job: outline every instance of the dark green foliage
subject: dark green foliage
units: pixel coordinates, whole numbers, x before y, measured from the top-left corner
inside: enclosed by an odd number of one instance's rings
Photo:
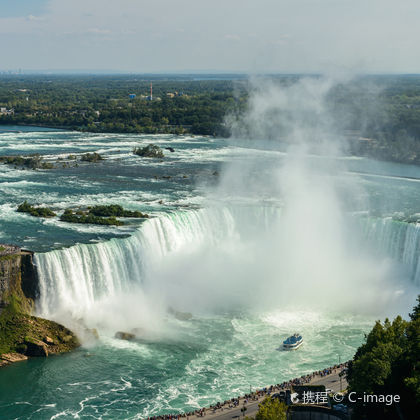
[[[358,155],[363,155],[385,160],[400,162],[420,164],[420,77],[416,76],[369,76],[356,79],[349,83],[337,85],[330,91],[327,104],[337,130],[356,130],[348,146],[349,151]]]
[[[144,147],[135,148],[133,151],[134,154],[143,157],[160,158],[164,158],[164,155],[162,150],[159,146],[152,144],[150,144]]]
[[[58,353],[71,350],[79,345],[77,338],[66,328],[52,321],[34,317],[28,314],[20,298],[16,296],[10,296],[10,304],[5,307],[0,314],[0,354],[14,352],[25,354],[28,348],[27,343],[32,342],[36,343],[42,341],[45,336],[51,337],[57,345],[48,348],[51,353]],[[71,337],[66,342],[65,337]]]
[[[27,350],[27,345],[25,343],[21,343],[17,345],[16,345],[15,349],[17,353],[25,354],[25,353]]]
[[[102,156],[99,154],[95,152],[91,153],[88,153],[81,155],[81,161],[91,162],[95,163],[99,161],[104,160]]]
[[[149,216],[139,211],[135,211],[125,210],[121,205],[97,205],[84,210],[80,209],[74,212],[72,209],[66,209],[59,219],[62,221],[73,223],[109,225],[113,225],[120,226],[125,224],[121,221],[119,221],[116,217],[139,218],[148,218]]]
[[[417,305],[410,316],[411,321],[405,321],[399,316],[391,323],[387,318],[382,325],[378,320],[366,339],[366,342],[357,351],[353,360],[350,364],[348,375],[349,389],[361,395],[365,392],[377,395],[400,395],[401,399],[400,407],[406,419],[417,418],[412,416],[414,410],[420,408],[420,296]],[[361,419],[370,418],[392,419],[396,418],[395,407],[372,403],[364,405],[356,403],[356,417]]]
[[[417,299],[417,305],[413,308],[413,312],[411,313],[410,314],[410,319],[413,321],[415,321],[419,319],[420,317],[420,294]]]
[[[31,169],[53,169],[54,165],[48,162],[44,162],[42,157],[38,154],[33,155],[25,156],[0,156],[0,162],[5,163],[3,164],[13,165],[17,167],[23,167]]]
[[[88,224],[107,225],[112,225],[119,226],[124,225],[124,223],[116,219],[115,216],[108,217],[104,217],[96,216],[90,213],[84,213],[79,215],[74,213],[71,209],[66,209],[64,213],[60,216],[60,220],[65,222],[74,223]]]
[[[46,207],[35,207],[31,205],[26,201],[24,202],[18,206],[17,212],[20,212],[27,213],[35,217],[52,217],[56,216],[56,212],[55,214],[50,208]]]
[[[89,209],[89,213],[96,216],[107,217],[112,216],[117,217],[148,218],[148,215],[143,213],[139,211],[135,211],[125,210],[122,206],[118,205],[97,205]]]
[[[0,105],[15,111],[13,115],[0,115],[0,124],[34,124],[93,132],[198,134],[228,137],[231,133],[229,124],[225,124],[225,117],[238,122],[245,137],[254,123],[246,118],[250,86],[249,80],[242,78],[231,80],[194,80],[193,76],[173,76],[171,81],[166,77],[122,76],[0,76]],[[350,82],[333,86],[328,93],[324,104],[328,119],[328,124],[339,135],[343,134],[348,141],[348,149],[350,153],[388,160],[420,164],[420,76],[368,76],[354,79]],[[289,122],[294,118],[283,110],[281,115],[273,115],[276,119],[288,122],[285,127],[274,130],[275,139],[290,134]],[[273,83],[288,87],[299,80],[300,76],[272,76]],[[153,79],[154,101],[144,99],[149,93],[150,79]],[[308,126],[316,124],[317,115],[308,115]],[[137,93],[136,99],[129,99],[128,93]]]
[[[259,405],[259,409],[255,417],[255,420],[287,420],[287,409],[286,405],[282,402],[275,398],[268,397]]]
[[[150,81],[140,76],[40,76],[0,77],[0,105],[14,110],[14,114],[0,116],[0,124],[30,124],[73,129],[94,132],[163,133],[181,134],[185,133],[218,135],[227,133],[223,123],[224,116],[245,103],[237,98],[245,94],[242,85],[245,81],[219,80],[196,80],[184,77],[169,81],[166,77],[153,79],[153,101],[148,101],[145,97],[149,95]],[[137,93],[137,98],[133,100],[128,97],[128,93]]]

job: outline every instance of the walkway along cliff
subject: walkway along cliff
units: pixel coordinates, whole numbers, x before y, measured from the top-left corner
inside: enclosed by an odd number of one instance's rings
[[[70,330],[55,322],[32,316],[35,300],[39,294],[39,286],[36,268],[33,264],[33,253],[12,245],[0,245],[0,367],[18,361],[25,360],[29,357],[38,356],[46,357],[50,354],[56,354],[69,351],[79,346],[78,339]]]

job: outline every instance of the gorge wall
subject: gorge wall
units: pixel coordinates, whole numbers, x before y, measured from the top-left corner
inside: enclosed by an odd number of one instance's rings
[[[20,298],[27,311],[30,311],[34,301],[39,296],[38,278],[36,269],[33,263],[33,253],[29,251],[25,251],[16,246],[10,245],[0,245],[0,310],[10,303],[12,296]]]
[[[72,350],[79,345],[77,337],[69,330],[63,326],[52,321],[32,316],[35,299],[39,296],[37,271],[33,263],[33,253],[11,245],[0,245],[0,367],[9,365],[11,363],[25,360],[29,357],[38,356],[46,357],[50,354],[57,354]]]

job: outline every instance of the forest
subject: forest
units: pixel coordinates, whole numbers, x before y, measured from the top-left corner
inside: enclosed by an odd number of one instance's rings
[[[241,75],[199,77],[192,75],[175,76],[125,75],[0,75],[0,124],[15,125],[36,125],[92,132],[131,133],[142,133],[153,134],[162,133],[208,135],[226,137],[231,135],[230,125],[226,123],[226,116],[241,123],[241,135],[252,134],[252,129],[244,118],[255,83]],[[393,161],[420,164],[420,75],[384,75],[357,77],[348,82],[334,84],[328,94],[325,105],[333,125],[345,139],[349,153]],[[295,75],[281,76],[269,76],[273,83],[287,86],[296,82],[301,76]],[[268,135],[276,139],[278,132]],[[151,97],[151,83],[153,90]]]
[[[244,88],[240,89],[240,83],[229,80],[184,80],[183,78],[168,80],[164,77],[143,79],[139,77],[129,76],[18,76],[14,77],[0,77],[0,106],[11,112],[0,116],[0,124],[30,124],[94,132],[139,133],[167,133],[182,134],[186,133],[224,136],[228,135],[223,124],[224,116],[233,109],[243,106],[246,100]],[[150,84],[153,83],[153,95],[150,101]],[[235,88],[242,91],[238,97],[234,94]]]

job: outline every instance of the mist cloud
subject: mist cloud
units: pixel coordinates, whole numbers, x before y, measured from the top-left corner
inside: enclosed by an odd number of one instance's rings
[[[222,172],[220,184],[210,192],[207,207],[221,212],[224,206],[230,208],[234,215],[228,229],[216,217],[211,225],[214,232],[226,232],[216,244],[212,240],[189,243],[167,258],[159,269],[152,274],[153,282],[169,301],[191,311],[244,308],[250,310],[293,308],[347,311],[355,313],[368,312],[377,316],[390,307],[406,309],[413,288],[396,265],[372,252],[358,225],[356,212],[369,210],[369,203],[364,201],[365,193],[357,176],[348,175],[338,127],[328,108],[326,99],[331,90],[346,79],[313,77],[302,79],[283,85],[277,81],[255,79],[250,89],[250,107],[240,119],[231,121],[235,145],[245,144],[247,152],[243,157],[227,164]],[[276,151],[280,142],[284,145],[283,152]]]

